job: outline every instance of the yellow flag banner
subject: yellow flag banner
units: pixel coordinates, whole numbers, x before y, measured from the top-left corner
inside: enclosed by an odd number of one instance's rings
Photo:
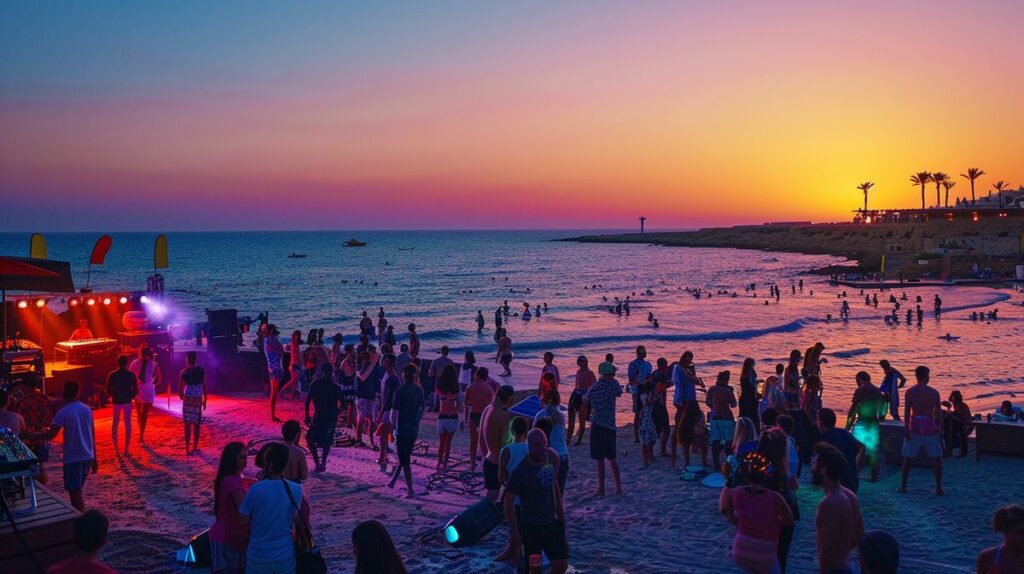
[[[156,237],[154,248],[154,269],[163,269],[169,267],[167,239],[165,235],[161,234]]]
[[[885,254],[883,254],[881,260],[881,266],[880,273],[885,273],[885,262],[886,258]]]
[[[47,245],[45,237],[40,233],[35,233],[31,235],[30,244],[30,258],[47,259]]]

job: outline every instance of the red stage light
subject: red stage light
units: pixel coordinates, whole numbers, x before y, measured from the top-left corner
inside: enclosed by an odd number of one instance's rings
[[[24,300],[20,300],[17,305],[19,309],[26,309],[28,306],[28,302]]]
[[[103,303],[104,305],[108,305],[111,303],[111,299],[108,297],[107,297],[103,299]]]
[[[96,301],[94,298],[90,298],[86,301],[89,306],[91,306],[95,305]]]
[[[80,301],[76,298],[69,298],[68,303],[69,307],[73,307],[78,305]]]
[[[39,299],[35,301],[36,307],[41,308],[45,306],[46,304],[46,300],[44,299]]]
[[[119,300],[119,303],[122,304],[122,305],[127,303],[128,302],[128,298],[124,296],[121,296]]]

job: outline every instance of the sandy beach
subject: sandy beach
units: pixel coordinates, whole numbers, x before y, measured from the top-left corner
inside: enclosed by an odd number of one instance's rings
[[[112,520],[112,533],[103,557],[121,572],[177,572],[173,554],[192,536],[211,525],[212,483],[221,447],[229,441],[270,439],[278,436],[279,426],[269,421],[266,399],[256,395],[211,396],[198,456],[184,457],[179,415],[160,399],[149,423],[147,445],[133,444],[130,457],[114,457],[110,435],[111,409],[95,410],[100,473],[90,478],[85,489],[87,507],[102,509]],[[618,432],[624,495],[592,498],[596,480],[587,445],[573,446],[566,498],[571,571],[591,573],[736,572],[729,553],[734,530],[717,512],[718,491],[679,478],[666,459],[659,459],[648,469],[642,470],[638,445],[633,445],[629,426]],[[350,531],[362,519],[379,519],[388,527],[411,572],[512,573],[512,567],[491,561],[505,543],[505,527],[499,527],[474,548],[451,549],[435,534],[446,520],[478,499],[457,482],[427,486],[436,462],[435,414],[426,415],[419,436],[429,444],[427,453],[414,455],[416,499],[402,499],[402,488],[388,489],[375,461],[376,453],[367,448],[337,448],[332,451],[327,473],[313,475],[303,486],[313,508],[312,521],[333,573],[353,571]],[[897,494],[898,468],[883,466],[879,483],[862,482],[859,495],[867,528],[890,531],[901,543],[903,572],[970,572],[978,551],[999,541],[989,528],[992,512],[999,506],[1024,499],[1024,483],[1016,479],[1024,469],[1024,460],[987,455],[978,463],[972,457],[946,460],[945,497],[935,497],[930,469],[914,469],[908,495]],[[790,557],[790,572],[815,572],[814,511],[821,491],[804,483],[798,493],[802,516],[797,526]],[[452,458],[464,461],[468,437],[465,431],[456,434]],[[283,401],[284,417],[300,418],[301,402]],[[61,485],[60,464],[49,464],[52,485]],[[255,472],[251,457],[247,475]]]

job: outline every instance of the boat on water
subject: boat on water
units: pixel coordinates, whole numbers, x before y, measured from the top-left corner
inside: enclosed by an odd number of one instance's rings
[[[367,243],[358,240],[354,238],[351,238],[343,243],[343,246],[348,247],[363,247],[367,245]]]
[[[304,254],[292,253],[288,255],[288,258],[303,258],[307,257],[307,254]]]
[[[412,247],[399,247],[398,250],[401,251],[412,251],[416,248]]]

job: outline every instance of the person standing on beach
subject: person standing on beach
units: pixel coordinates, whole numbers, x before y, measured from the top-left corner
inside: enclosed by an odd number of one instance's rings
[[[270,383],[270,405],[271,417],[273,422],[282,422],[276,415],[276,406],[280,387],[285,378],[283,363],[284,348],[279,338],[280,333],[275,324],[268,324],[267,329],[267,335],[264,340],[264,345],[263,349],[266,357]]]
[[[435,395],[438,405],[438,412],[437,425],[439,437],[437,471],[447,472],[452,440],[459,427],[459,415],[463,409],[462,397],[455,372],[455,365],[451,364],[444,367],[439,376],[435,389]]]
[[[439,406],[436,387],[440,379],[441,374],[447,366],[452,366],[454,375],[454,367],[455,363],[449,358],[450,349],[447,345],[443,345],[440,350],[440,357],[432,360],[428,368],[427,375],[429,379],[433,382],[433,392],[427,393],[427,398],[432,410],[436,411]]]
[[[561,492],[558,485],[559,457],[548,445],[545,434],[542,430],[536,428],[529,431],[527,437],[528,455],[515,469],[509,477],[504,506],[505,515],[508,522],[512,547],[516,549],[516,562],[518,562],[518,551],[521,546],[527,557],[544,553],[551,562],[549,573],[554,574],[564,574],[567,570],[569,556]],[[521,503],[521,519],[515,514],[514,500],[518,496]]]
[[[499,482],[503,485],[507,485],[509,476],[528,455],[527,435],[531,427],[527,418],[517,416],[511,420],[510,426],[512,441],[503,447],[499,456]],[[511,536],[502,552],[497,555],[494,560],[499,562],[511,560],[517,563],[520,550],[519,545],[513,545]],[[513,497],[514,501],[514,514],[521,515],[521,505],[518,497]],[[511,497],[506,491],[505,497]]]
[[[472,383],[465,389],[465,402],[468,413],[470,438],[470,462],[471,472],[475,472],[478,454],[485,455],[487,450],[486,446],[481,439],[481,421],[484,410],[493,402],[495,395],[495,389],[489,384],[488,377],[472,376]],[[478,373],[479,369],[474,373]]]
[[[671,379],[674,387],[673,396],[673,403],[675,407],[675,430],[672,443],[672,463],[673,469],[677,469],[677,446],[682,446],[685,467],[690,465],[690,451],[694,438],[694,429],[696,424],[703,424],[701,412],[696,397],[696,386],[704,387],[704,383],[696,375],[693,363],[693,352],[687,351],[682,354],[678,363],[673,367]]]
[[[296,563],[293,530],[295,515],[299,513],[299,501],[303,500],[302,486],[281,477],[289,458],[288,448],[280,443],[270,443],[263,458],[264,468],[264,479],[251,485],[239,509],[242,524],[251,527],[246,559],[246,574],[271,574],[295,572]]]
[[[859,503],[855,494],[841,485],[840,479],[846,472],[846,462],[842,454],[832,446],[824,442],[815,446],[812,462],[812,475],[814,484],[820,485],[826,494],[817,507],[815,521],[817,533],[817,551],[819,563],[819,573],[824,574],[839,574],[852,572],[849,566],[849,554],[856,547],[864,533],[863,521]]]
[[[207,407],[208,396],[205,381],[205,369],[196,365],[196,351],[187,351],[186,356],[186,368],[180,373],[179,396],[182,401],[182,420],[184,424],[186,455],[195,453],[198,449],[203,412]],[[194,437],[190,451],[189,447],[190,437],[190,431],[194,431]]]
[[[155,401],[156,393],[156,386],[160,384],[162,375],[158,364],[154,361],[152,349],[144,345],[140,350],[140,357],[130,364],[129,369],[137,377],[138,387],[138,394],[135,401],[137,418],[139,425],[139,443],[144,444],[148,415]]]
[[[871,482],[876,482],[879,471],[878,455],[879,435],[879,421],[886,409],[885,402],[880,390],[871,383],[870,375],[866,371],[861,371],[856,374],[857,389],[854,393],[846,425],[846,430],[851,431],[856,439],[863,444],[870,463],[871,471]]]
[[[553,352],[545,352],[543,356],[543,362],[539,384],[538,396],[543,397],[546,390],[552,390],[550,386],[551,385],[550,376],[546,379],[547,375],[553,376],[554,389],[557,389],[561,382],[559,370],[556,365],[553,364],[554,356]]]
[[[359,358],[359,366],[356,376],[356,408],[358,417],[356,423],[357,445],[366,446],[361,437],[364,423],[366,423],[372,449],[377,450],[375,441],[376,431],[376,423],[378,411],[378,400],[380,380],[380,367],[367,351],[363,351]]]
[[[213,507],[215,521],[209,532],[211,557],[211,571],[215,573],[242,574],[245,568],[244,560],[248,543],[248,527],[242,526],[239,511],[250,483],[241,475],[247,464],[247,454],[244,443],[238,442],[230,442],[223,448],[214,482],[214,502]]]
[[[499,328],[498,333],[497,350],[496,359],[502,367],[503,371],[500,376],[507,377],[512,375],[510,367],[513,358],[512,347],[512,339],[509,337],[505,328]]]
[[[128,361],[128,355],[120,355],[117,360],[118,368],[108,374],[105,392],[111,397],[113,410],[112,429],[112,443],[116,454],[121,454],[118,450],[118,439],[119,423],[124,419],[125,436],[124,454],[128,454],[131,436],[132,401],[138,395],[138,385],[136,375],[127,369]]]
[[[303,371],[301,346],[302,340],[302,333],[298,330],[294,330],[289,341],[289,377],[286,383],[285,382],[279,393],[285,394],[290,388],[293,401],[299,389],[299,381],[302,376],[302,369]]]
[[[623,389],[614,376],[617,369],[609,360],[598,366],[600,377],[583,398],[584,403],[590,407],[592,416],[591,443],[590,441],[591,458],[596,461],[598,486],[595,496],[605,496],[605,461],[607,460],[612,470],[616,495],[622,495],[621,480],[616,448],[617,428],[615,420],[616,399],[623,394]]]
[[[500,491],[500,483],[498,473],[500,452],[503,447],[510,442],[509,431],[509,424],[511,417],[508,411],[514,400],[514,389],[508,385],[504,385],[499,389],[492,402],[482,413],[480,432],[480,439],[485,450],[485,457],[483,463],[483,471],[487,498],[493,502],[497,501]],[[475,451],[472,458],[475,460]]]
[[[416,326],[413,322],[408,324],[409,342],[409,353],[414,358],[418,358],[420,353],[421,347],[420,338],[416,331]]]
[[[368,317],[368,313],[363,310],[359,325],[360,331],[361,336],[372,337],[373,333],[373,323],[372,319]]]
[[[880,391],[889,404],[889,412],[895,422],[901,420],[899,412],[900,401],[899,398],[899,389],[904,387],[907,381],[906,377],[900,372],[891,366],[890,361],[882,359],[879,363],[884,372],[884,376],[880,387]]]
[[[389,486],[393,487],[397,480],[400,472],[404,475],[407,488],[406,498],[411,498],[415,495],[412,482],[411,455],[417,439],[425,402],[423,390],[416,382],[417,376],[417,368],[413,365],[409,365],[402,373],[402,385],[396,390],[393,406],[397,413],[396,436],[396,451],[399,464],[394,470]]]
[[[63,450],[63,477],[65,489],[68,493],[72,506],[80,512],[85,512],[83,488],[89,473],[96,474],[99,468],[96,456],[94,422],[92,410],[78,399],[80,388],[79,383],[72,381],[65,381],[62,397],[66,404],[57,412],[49,429],[44,432],[24,432],[25,437],[34,440],[53,440],[63,429],[64,433]]]
[[[748,572],[766,574],[779,571],[778,550],[780,535],[783,528],[793,526],[794,518],[786,499],[780,494],[764,487],[772,472],[772,468],[767,457],[755,451],[745,456],[738,472],[743,475],[745,484],[723,489],[720,498],[720,511],[730,523],[737,526],[732,553],[737,566]]]
[[[937,495],[943,495],[942,484],[942,444],[941,440],[942,422],[941,398],[937,390],[928,386],[930,378],[930,370],[924,366],[920,366],[915,369],[916,384],[906,392],[904,412],[905,419],[904,444],[902,452],[903,458],[901,485],[898,492],[905,493],[909,476],[911,459],[917,457],[923,448],[934,469]]]
[[[859,455],[866,451],[865,445],[860,442],[848,430],[836,428],[836,414],[832,409],[824,408],[817,413],[816,422],[821,441],[829,444],[836,448],[843,456],[846,462],[846,471],[840,478],[841,485],[854,493],[858,492],[859,480],[857,462]]]
[[[650,378],[653,368],[650,363],[646,360],[647,354],[645,347],[641,345],[636,348],[636,359],[630,362],[627,367],[628,389],[631,395],[632,400],[633,422],[634,443],[640,443],[639,431],[641,414],[643,409],[643,406],[639,392],[640,385],[646,382]]]
[[[570,396],[568,407],[568,423],[567,440],[571,440],[574,435],[575,421],[579,418],[579,433],[575,444],[580,445],[585,433],[586,422],[589,417],[589,407],[583,401],[584,396],[597,380],[594,371],[588,368],[588,358],[580,354],[577,360],[578,369],[575,378],[575,387]]]
[[[560,407],[561,403],[560,393],[556,390],[549,393],[542,408],[534,417],[535,426],[544,418],[550,419],[552,427],[548,437],[550,447],[559,455],[560,463],[558,479],[560,491],[564,491],[569,469],[569,458],[568,439],[566,435],[566,421]]]
[[[377,422],[380,449],[379,463],[381,472],[386,472],[390,440],[396,424],[398,415],[394,406],[394,402],[398,390],[402,382],[396,371],[396,360],[393,354],[385,354],[380,361],[384,372],[381,378],[380,389],[381,404]]]
[[[714,472],[721,472],[720,455],[723,447],[729,450],[734,437],[735,421],[732,409],[736,407],[737,402],[733,388],[729,385],[730,371],[725,370],[718,373],[715,385],[708,390],[706,396],[706,401],[710,409],[710,435],[709,439],[711,443],[713,467]]]
[[[334,438],[338,415],[343,405],[339,388],[332,380],[333,368],[329,364],[324,366],[320,377],[313,381],[307,394],[305,405],[305,421],[308,428],[306,437],[308,446],[314,461],[315,467],[314,472],[325,472],[327,459],[331,447],[334,443]],[[314,416],[310,417],[310,403],[314,405]]]
[[[760,429],[760,424],[758,408],[757,379],[757,374],[755,368],[755,360],[749,357],[745,359],[741,369],[740,380],[739,416],[748,418],[753,422],[756,429]]]
[[[668,458],[667,446],[671,428],[667,406],[667,395],[668,389],[671,385],[671,371],[667,359],[660,357],[657,361],[657,368],[652,372],[651,379],[654,386],[655,399],[652,408],[652,418],[661,444],[660,457]]]
[[[413,362],[415,358],[409,351],[409,345],[404,343],[400,345],[399,350],[400,351],[395,359],[395,363],[394,368],[397,374],[404,371],[405,366]]]
[[[117,571],[100,561],[99,556],[107,541],[109,526],[109,520],[104,514],[97,510],[88,510],[73,520],[74,543],[79,553],[47,568],[46,574],[117,574]]]
[[[476,318],[477,330],[477,334],[482,333],[485,326],[485,320],[482,313],[482,310],[478,310],[478,313]]]

